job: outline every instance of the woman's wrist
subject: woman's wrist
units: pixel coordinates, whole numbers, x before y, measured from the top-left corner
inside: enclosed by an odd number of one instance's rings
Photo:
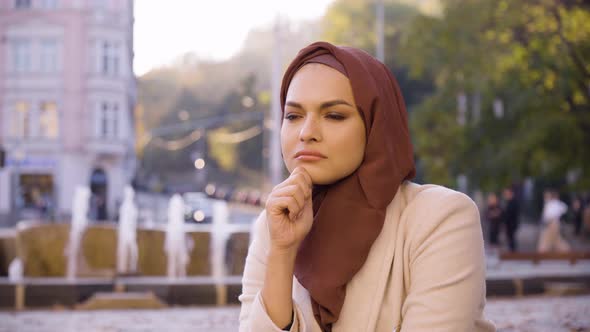
[[[275,325],[280,328],[288,325],[291,320],[293,311],[292,294],[292,286],[293,274],[295,263],[296,251],[292,250],[285,250],[281,248],[273,248],[268,252],[267,263],[267,268],[264,283],[262,290],[262,297],[266,307],[267,313]]]
[[[275,263],[290,264],[294,264],[297,253],[297,248],[280,248],[271,246],[271,247],[268,253],[268,263]]]

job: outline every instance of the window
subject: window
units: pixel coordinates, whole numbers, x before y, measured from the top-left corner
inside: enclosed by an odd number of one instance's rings
[[[119,50],[119,43],[103,41],[100,50],[100,67],[101,73],[107,76],[117,76],[119,73],[119,57],[120,59]]]
[[[14,105],[14,111],[11,115],[11,133],[13,137],[23,139],[33,138],[50,139],[56,139],[59,135],[59,119],[57,105],[54,101],[44,101],[39,103],[37,108],[31,107],[31,103],[23,101],[17,101]]]
[[[56,72],[58,69],[58,43],[56,39],[42,39],[40,45],[40,71],[48,73]]]
[[[18,72],[30,72],[32,68],[31,67],[31,43],[29,39],[22,38],[12,39],[10,47],[11,47],[12,59],[12,65],[13,71]]]
[[[46,101],[40,103],[39,114],[39,133],[42,138],[56,139],[59,135],[59,123],[57,110],[57,106],[55,102]]]
[[[27,9],[31,8],[31,0],[15,0],[15,8],[18,9]]]
[[[12,120],[13,118],[12,124],[13,136],[19,138],[27,138],[31,136],[31,113],[30,104],[23,101],[19,101],[15,103],[15,112],[13,113]]]
[[[110,139],[117,138],[118,134],[118,129],[117,131],[118,123],[118,104],[104,101],[99,104],[100,106],[98,112],[98,137]]]

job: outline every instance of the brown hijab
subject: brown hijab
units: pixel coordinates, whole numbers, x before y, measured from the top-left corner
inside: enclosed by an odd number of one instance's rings
[[[313,197],[314,222],[311,230],[300,246],[295,263],[295,277],[309,291],[315,317],[323,331],[331,331],[332,325],[338,320],[346,294],[346,285],[362,267],[384,223],[387,207],[394,197],[402,181],[415,177],[415,168],[405,105],[397,82],[386,66],[364,51],[355,48],[335,46],[326,42],[316,42],[301,50],[288,68],[283,78],[280,97],[283,111],[289,86],[294,75],[303,65],[313,62],[327,65],[341,72],[349,78],[355,100],[365,124],[367,140],[363,162],[353,174],[331,185],[314,187]]]

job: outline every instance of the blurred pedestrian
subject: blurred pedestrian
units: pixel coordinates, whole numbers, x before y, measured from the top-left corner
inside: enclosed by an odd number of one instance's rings
[[[545,203],[542,214],[543,229],[541,231],[538,243],[538,252],[547,252],[555,250],[559,252],[565,252],[570,251],[571,247],[562,237],[560,231],[560,218],[566,213],[568,208],[567,205],[558,198],[558,193],[553,190],[547,190],[544,194]]]
[[[31,191],[31,197],[32,203],[34,207],[37,211],[39,215],[39,219],[44,220],[46,220],[48,215],[48,205],[41,191],[38,187],[33,187]]]
[[[499,242],[498,240],[501,227],[502,221],[503,212],[500,206],[497,195],[494,193],[490,193],[487,198],[487,204],[485,216],[489,226],[489,237],[490,245],[494,248],[499,248]]]
[[[582,226],[583,212],[585,207],[580,196],[576,196],[572,201],[571,208],[572,217],[572,221],[574,226],[574,235],[579,236],[581,232]]]
[[[505,204],[503,216],[503,221],[505,225],[505,230],[510,250],[511,251],[516,251],[517,249],[516,233],[518,229],[519,221],[519,204],[515,196],[514,192],[512,188],[506,188],[503,192],[503,197],[505,201]]]
[[[582,200],[583,204],[582,213],[582,221],[583,227],[582,225],[582,230],[584,233],[588,231],[590,231],[590,195],[589,193],[585,193]]]

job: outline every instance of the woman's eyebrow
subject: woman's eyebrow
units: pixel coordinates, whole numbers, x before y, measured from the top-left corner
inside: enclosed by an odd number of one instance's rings
[[[353,107],[351,104],[343,100],[339,99],[336,100],[328,101],[321,104],[320,109],[323,109],[338,105],[346,105],[352,107]]]
[[[353,107],[351,104],[341,99],[337,99],[335,100],[327,101],[322,103],[320,106],[320,110],[334,106],[339,105],[346,105],[352,107]],[[304,107],[301,104],[293,101],[287,101],[286,106],[290,106],[296,108],[302,109],[303,111]]]
[[[290,106],[295,108],[304,109],[302,105],[296,102],[291,101],[287,101],[286,104],[286,106]]]

